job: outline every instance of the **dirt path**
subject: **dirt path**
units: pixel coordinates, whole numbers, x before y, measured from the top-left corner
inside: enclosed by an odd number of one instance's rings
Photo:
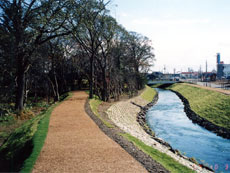
[[[84,107],[87,98],[87,94],[84,92],[74,92],[73,97],[59,105],[52,113],[50,121],[49,129],[45,143],[33,170],[34,173],[39,172],[84,172],[146,172],[145,168],[116,143],[104,134],[85,112]]]
[[[214,88],[203,86],[193,84],[183,83],[186,85],[195,86],[193,87],[201,88],[213,91],[219,92],[223,94],[230,95],[230,91],[228,90],[226,90],[218,88]]]

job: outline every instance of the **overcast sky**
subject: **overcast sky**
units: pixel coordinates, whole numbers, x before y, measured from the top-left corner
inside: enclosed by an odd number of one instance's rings
[[[140,33],[152,40],[155,56],[156,54],[156,61],[154,66],[152,69],[155,71],[162,71],[164,66],[166,66],[166,71],[172,72],[175,67],[177,71],[186,71],[190,67],[197,71],[201,65],[203,72],[205,69],[205,62],[208,61],[208,70],[210,71],[216,68],[216,53],[221,52],[221,60],[230,65],[230,0],[112,0],[112,4],[110,5],[111,13],[117,20],[121,24],[128,30]]]

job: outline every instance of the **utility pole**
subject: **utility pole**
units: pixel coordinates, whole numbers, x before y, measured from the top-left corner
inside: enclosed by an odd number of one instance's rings
[[[176,69],[174,67],[174,80],[175,82],[175,77]]]
[[[208,64],[206,59],[206,76],[205,74],[206,82],[206,88],[207,86],[207,72]]]
[[[202,81],[202,69],[200,64],[200,71],[199,69],[200,77],[200,81]]]

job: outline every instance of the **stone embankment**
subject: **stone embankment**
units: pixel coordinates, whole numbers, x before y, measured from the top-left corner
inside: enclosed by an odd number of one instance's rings
[[[190,161],[187,157],[181,155],[177,150],[173,150],[172,147],[161,139],[154,136],[153,132],[149,129],[146,123],[145,116],[148,109],[155,104],[157,98],[154,99],[153,102],[149,103],[140,96],[124,101],[121,101],[117,103],[112,105],[107,111],[108,117],[120,128],[127,133],[139,139],[145,143],[145,144],[150,146],[162,152],[167,154],[176,160],[180,163],[198,172],[211,172],[210,170],[204,169]]]
[[[225,127],[220,127],[214,124],[206,119],[201,117],[198,115],[192,110],[191,109],[189,102],[185,97],[178,92],[171,90],[173,92],[177,94],[178,96],[182,101],[184,105],[184,110],[187,115],[193,122],[194,123],[196,123],[208,130],[218,135],[218,136],[222,136],[224,138],[230,139],[230,129],[224,128]]]

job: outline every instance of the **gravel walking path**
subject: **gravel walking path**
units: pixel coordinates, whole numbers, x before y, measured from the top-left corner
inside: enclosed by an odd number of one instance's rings
[[[38,159],[34,167],[33,172],[71,172],[136,172],[147,172],[139,162],[138,162],[116,143],[104,134],[85,112],[84,107],[87,98],[87,94],[82,91],[74,92],[72,98],[69,99],[60,104],[52,113],[49,126],[49,129],[45,143]]]

